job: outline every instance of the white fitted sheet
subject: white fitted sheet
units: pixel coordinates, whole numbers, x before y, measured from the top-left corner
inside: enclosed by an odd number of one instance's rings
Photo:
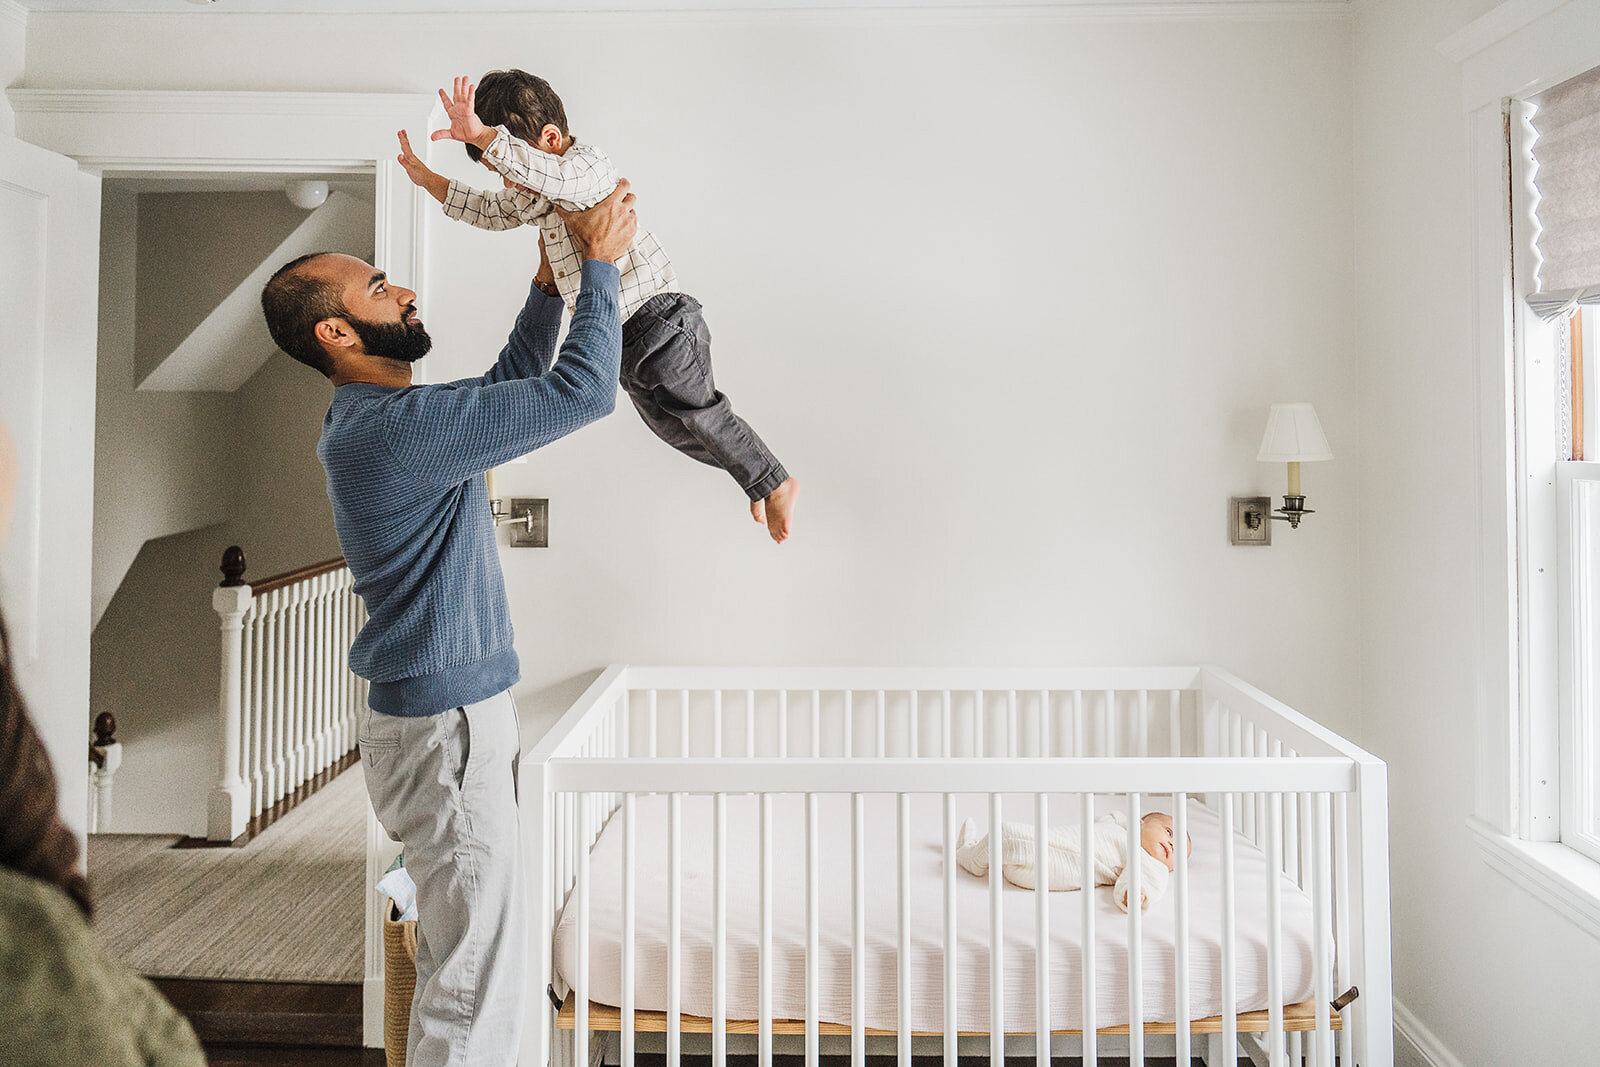
[[[897,1027],[897,879],[895,798],[886,794],[865,797],[865,1026],[891,1030]],[[943,1030],[942,801],[932,795],[913,797],[911,839],[912,923],[911,1025],[915,1031]],[[805,1012],[805,798],[786,794],[773,799],[773,1018],[803,1019]],[[727,1018],[757,1019],[760,889],[757,797],[731,795],[727,800]],[[850,797],[819,796],[820,1020],[851,1022]],[[646,795],[636,801],[636,1008],[664,1012],[667,992],[667,797]],[[712,1016],[713,810],[709,796],[683,797],[682,1011],[702,1017]],[[1221,829],[1216,812],[1190,800],[1190,1018],[1221,1014]],[[620,811],[601,835],[590,858],[590,998],[620,1007],[622,827]],[[1268,868],[1264,853],[1235,835],[1237,1009],[1241,1012],[1267,1008]],[[957,868],[957,1028],[982,1032],[990,1027],[989,883]],[[1035,1030],[1034,893],[1004,884],[1004,1029],[1011,1033]],[[1050,1027],[1055,1030],[1081,1030],[1081,891],[1050,893]],[[1109,886],[1095,889],[1097,1028],[1130,1022],[1126,915],[1113,905]],[[1142,922],[1143,1010],[1146,1021],[1175,1021],[1174,931],[1176,883]],[[1285,1004],[1302,1001],[1312,994],[1312,907],[1306,893],[1282,878],[1283,986]],[[555,931],[556,968],[570,985],[576,972],[576,894],[571,896]],[[981,834],[988,829],[988,801],[985,795],[957,795],[955,821],[972,816]],[[1079,796],[1058,795],[1050,800],[1051,825],[1077,825]],[[1033,824],[1033,799],[1022,795],[1005,797],[1005,821]],[[1171,811],[1171,798],[1150,797],[1144,811]],[[1096,803],[1097,816],[1126,801],[1101,796]]]

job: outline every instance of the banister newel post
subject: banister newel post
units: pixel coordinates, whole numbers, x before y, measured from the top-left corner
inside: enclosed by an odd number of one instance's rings
[[[215,841],[232,841],[245,831],[249,817],[249,792],[240,774],[240,756],[242,727],[243,619],[253,600],[252,587],[243,583],[244,553],[235,546],[223,556],[224,584],[213,592],[213,606],[220,618],[221,662],[219,702],[222,772],[220,783],[210,794],[208,813],[208,839]]]
[[[115,739],[116,723],[114,715],[109,712],[102,712],[96,717],[90,747],[90,760],[93,765],[89,775],[92,793],[89,833],[110,833],[110,816],[114,776],[122,760],[122,744]]]

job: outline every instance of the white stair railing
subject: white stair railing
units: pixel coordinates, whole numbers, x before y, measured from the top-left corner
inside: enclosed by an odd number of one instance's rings
[[[246,831],[250,822],[336,764],[356,747],[357,713],[366,700],[367,683],[349,670],[349,648],[366,617],[349,570],[339,558],[251,584],[244,583],[245,559],[237,545],[223,555],[224,584],[214,592],[213,605],[221,621],[221,661],[219,709],[222,743],[221,779],[209,800],[208,839],[230,842]]]

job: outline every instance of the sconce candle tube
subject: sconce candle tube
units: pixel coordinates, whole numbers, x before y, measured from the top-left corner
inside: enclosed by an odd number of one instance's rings
[[[497,499],[495,470],[491,469],[485,472],[485,477],[487,496],[490,501]]]
[[[1288,469],[1287,482],[1287,496],[1301,496],[1301,478],[1300,461],[1291,461],[1286,464]]]

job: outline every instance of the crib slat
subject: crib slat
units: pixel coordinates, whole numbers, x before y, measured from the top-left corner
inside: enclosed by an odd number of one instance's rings
[[[761,897],[758,990],[759,997],[758,1018],[758,1067],[772,1067],[772,915],[773,882],[772,859],[772,794],[762,793],[759,799],[759,817],[760,893]]]
[[[1331,896],[1327,828],[1330,799],[1328,793],[1317,793],[1314,798],[1311,847],[1311,876],[1315,920],[1313,926],[1313,961],[1314,975],[1315,1031],[1313,1063],[1320,1067],[1333,1067],[1333,1049],[1330,1013],[1331,990],[1330,985],[1331,972],[1326,955],[1326,944],[1332,931]]]
[[[1136,752],[1139,757],[1146,757],[1149,753],[1148,747],[1149,727],[1149,694],[1147,690],[1140,689],[1137,694],[1136,741]]]
[[[865,1067],[865,870],[865,841],[864,794],[854,792],[851,796],[851,850],[852,945],[851,960],[851,1067]]]
[[[821,719],[820,692],[816,690],[811,690],[811,711],[810,722],[811,744],[811,757],[816,758],[821,757],[821,740],[820,723]]]
[[[911,1067],[912,1038],[911,1019],[911,915],[911,798],[909,794],[898,794],[897,801],[897,901],[898,925],[897,968],[897,1067]]]
[[[634,1024],[636,969],[635,942],[636,936],[635,817],[635,798],[633,794],[625,794],[622,799],[623,861],[623,892],[621,980],[622,1017],[621,1040],[621,1067],[633,1067],[635,1059],[635,1043]]]
[[[1006,695],[1007,699],[1006,717],[1007,737],[1007,755],[1011,758],[1016,758],[1020,756],[1019,739],[1019,729],[1017,709],[1017,695],[1015,690],[1008,690]]]
[[[1187,793],[1180,792],[1173,795],[1173,806],[1175,918],[1175,1009],[1177,1058],[1179,1063],[1187,1063],[1191,1044],[1191,1015],[1189,945],[1189,907]]]
[[[745,723],[746,745],[746,758],[755,758],[755,693],[751,690],[746,690],[745,697]]]
[[[778,757],[785,760],[788,756],[788,723],[787,690],[780,690],[778,694]]]
[[[589,957],[590,888],[589,871],[589,848],[590,808],[585,802],[588,798],[580,793],[578,800],[578,855],[576,892],[577,900],[577,959],[575,980],[573,986],[575,1001],[574,1064],[585,1065],[589,1063],[588,1051],[589,981],[590,962]]]
[[[1128,833],[1127,870],[1129,881],[1127,893],[1130,1033],[1130,1060],[1133,1067],[1144,1067],[1144,1025],[1142,963],[1142,924],[1143,908],[1141,819],[1141,796],[1135,792],[1127,796],[1128,812]]]
[[[844,758],[853,758],[855,723],[853,701],[853,691],[846,690],[843,694],[844,706]]]
[[[1050,871],[1048,794],[1038,792],[1035,796],[1035,884],[1034,888],[1035,918],[1035,1006],[1036,1020],[1035,1035],[1037,1067],[1051,1067],[1050,972],[1050,942],[1049,923]],[[1041,738],[1041,753],[1048,751]],[[995,860],[991,838],[991,864]]]
[[[680,691],[680,744],[679,755],[685,758],[691,756],[690,735],[690,692],[686,689]]]
[[[667,1064],[671,1067],[680,1067],[681,1061],[682,915],[682,794],[675,792],[668,795],[668,949],[667,972]],[[687,722],[687,696],[685,692],[684,707],[685,711],[684,722]]]
[[[1105,690],[1103,694],[1102,755],[1108,757],[1118,756],[1118,732],[1116,694],[1115,690]]]
[[[953,728],[952,724],[953,708],[950,690],[944,690],[941,695],[942,703],[942,757],[951,758],[953,754],[952,746],[953,742]]]
[[[1169,690],[1169,751],[1171,756],[1180,758],[1183,754],[1182,737],[1181,698],[1181,692],[1177,690]]]
[[[727,909],[727,795],[718,792],[713,798],[713,817],[714,853],[712,987],[713,1015],[713,1067],[726,1067],[727,1047],[727,1022],[726,1011],[727,989],[727,949],[726,945]]]
[[[1096,948],[1094,889],[1095,874],[1093,862],[1080,862],[1081,882],[1080,891],[1082,942],[1081,952],[1082,996],[1082,1061],[1085,1067],[1095,1067],[1098,1063],[1096,1007]],[[1080,846],[1086,858],[1092,856],[1093,843],[1094,795],[1086,792],[1080,796]]]
[[[653,759],[659,757],[658,736],[658,692],[652,689],[648,693],[648,756]]]
[[[1073,750],[1071,755],[1075,757],[1083,757],[1087,755],[1087,724],[1084,712],[1083,690],[1073,690],[1072,695],[1072,703],[1071,710],[1073,734]]]
[[[1236,976],[1237,972],[1235,922],[1235,794],[1227,791],[1221,795],[1222,879],[1223,894],[1222,911],[1222,1041],[1226,1057],[1236,1058],[1238,1049]]]
[[[713,735],[712,758],[721,758],[723,753],[723,692],[719,689],[713,691],[713,714],[712,719]]]
[[[1334,826],[1335,888],[1335,976],[1337,989],[1344,990],[1350,987],[1350,963],[1352,934],[1350,913],[1349,850],[1347,819],[1348,794],[1341,793],[1336,796],[1333,810]],[[1339,1034],[1339,1062],[1345,1064],[1354,1063],[1354,1028],[1347,1019]]]
[[[985,721],[986,711],[984,694],[981,690],[973,693],[973,731],[974,743],[973,754],[975,758],[983,758],[986,746],[985,729]]]
[[[957,986],[957,961],[955,877],[957,863],[954,845],[957,829],[954,819],[954,795],[946,792],[942,798],[943,861],[942,870],[944,883],[943,904],[943,1016],[944,1026],[943,1049],[944,1067],[958,1067]],[[950,748],[950,697],[947,691],[944,695],[944,747],[947,756]]]
[[[818,807],[818,795],[808,792],[805,796],[806,856],[806,892],[805,1055],[806,1067],[818,1067],[820,1049],[819,1043],[819,896]],[[814,699],[813,712],[817,708]]]
[[[1282,915],[1282,847],[1281,830],[1283,793],[1268,795],[1266,836],[1267,852],[1266,876],[1268,880],[1268,966],[1269,1058],[1271,1067],[1283,1067],[1285,1058],[1283,1020]]]
[[[875,717],[875,755],[879,758],[885,758],[888,754],[886,748],[886,697],[885,690],[876,690]]]
[[[1046,690],[1040,690],[1038,696],[1038,714],[1039,718],[1038,729],[1038,756],[1048,758],[1053,756],[1051,723],[1052,711],[1050,693]]]
[[[1002,901],[1003,879],[1002,794],[992,792],[989,797],[989,904],[990,996],[989,1026],[990,1042],[990,1064],[1003,1066],[1005,1047],[1004,982],[1004,938]]]
[[[913,759],[919,758],[920,738],[920,725],[919,692],[913,689],[909,694],[909,756]]]

